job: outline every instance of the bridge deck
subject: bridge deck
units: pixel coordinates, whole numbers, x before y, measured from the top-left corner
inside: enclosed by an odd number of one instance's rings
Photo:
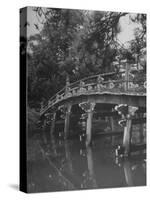
[[[94,101],[97,103],[105,103],[115,104],[124,103],[141,107],[146,107],[146,83],[144,80],[139,82],[133,81],[116,80],[112,80],[104,81],[104,78],[100,75],[95,75],[78,81],[71,84],[67,84],[64,88],[57,93],[51,98],[49,100],[44,106],[42,106],[40,114],[41,116],[47,112],[53,107],[55,106],[59,106],[64,103],[69,102],[73,104],[79,103],[83,101]]]

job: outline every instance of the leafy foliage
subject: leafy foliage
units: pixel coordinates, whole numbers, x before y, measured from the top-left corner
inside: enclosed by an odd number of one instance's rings
[[[29,38],[28,46],[30,51],[28,81],[28,93],[29,103],[31,107],[39,107],[41,101],[45,101],[49,98],[65,85],[66,77],[69,77],[70,81],[71,82],[87,76],[100,73],[114,71],[112,64],[114,59],[118,54],[118,47],[116,44],[115,39],[120,30],[119,21],[120,17],[124,16],[128,13],[106,12],[62,9],[52,9],[34,8],[34,9],[40,22],[43,26],[39,33]],[[133,45],[137,44],[134,40],[131,44],[130,50],[128,54],[133,54],[131,53],[139,50]],[[142,23],[144,28],[144,19],[140,18],[140,23]],[[39,29],[38,24],[35,24],[35,28]]]

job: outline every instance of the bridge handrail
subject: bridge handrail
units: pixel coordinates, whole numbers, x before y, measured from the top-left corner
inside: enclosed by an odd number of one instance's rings
[[[89,77],[85,77],[79,80],[69,84],[70,89],[73,85],[74,85],[81,82],[86,80],[90,80],[94,78],[96,78],[100,76],[102,77],[112,75],[118,74],[122,74],[125,72],[117,72],[119,73],[115,72],[108,72],[110,73],[105,73],[101,74],[93,75]],[[66,86],[64,86],[64,87],[49,99],[50,100],[51,100],[63,91],[65,90]]]
[[[82,81],[89,80],[95,78],[99,77],[97,76],[103,76],[101,77],[105,76],[112,75],[116,74],[116,72],[108,72],[110,73],[105,73],[101,74],[93,75],[89,77],[85,77],[79,80],[69,84],[69,87],[71,87],[76,84],[81,82]],[[60,93],[66,89],[66,86],[64,86],[64,87],[49,99],[49,101],[52,101],[54,97],[55,97],[60,94]],[[120,74],[124,72],[119,72]],[[45,105],[44,106],[45,108]]]
[[[100,75],[95,75],[90,77],[86,77],[82,79],[77,81],[70,84],[69,83],[68,90],[67,92],[66,90],[66,86],[64,87],[48,100],[47,104],[45,104],[41,110],[41,112],[42,112],[50,106],[50,107],[55,104],[58,99],[57,100],[58,95],[59,97],[61,96],[65,96],[66,94],[67,93],[72,92],[74,90],[78,89],[82,87],[83,88],[85,88],[89,86],[97,85],[99,84],[97,80],[97,79],[96,80],[95,82],[89,83],[88,82],[90,81],[89,80],[97,78],[99,78],[97,77],[104,75],[102,74]],[[135,80],[136,81],[131,80],[133,81],[128,80],[130,81],[120,80],[110,80],[106,81],[101,81],[100,84],[102,85],[106,85],[112,83],[114,84],[119,83],[123,83],[121,84],[127,83],[131,83],[129,82],[136,83],[137,81]],[[140,80],[142,81],[138,81],[138,84],[141,83],[145,83],[145,80]],[[81,87],[81,83],[82,81],[83,85]],[[126,93],[131,92],[127,90]],[[89,81],[86,83],[85,82],[85,80]],[[110,88],[105,88],[108,89]]]

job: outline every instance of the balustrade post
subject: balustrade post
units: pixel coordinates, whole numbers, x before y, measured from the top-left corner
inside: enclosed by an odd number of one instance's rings
[[[86,144],[88,147],[91,143],[92,133],[92,123],[93,115],[95,104],[94,102],[82,102],[84,103],[80,103],[79,105],[87,114],[86,130]]]
[[[98,74],[97,81],[97,88],[99,92],[101,89],[101,85],[104,79],[105,78],[103,78],[99,75]]]

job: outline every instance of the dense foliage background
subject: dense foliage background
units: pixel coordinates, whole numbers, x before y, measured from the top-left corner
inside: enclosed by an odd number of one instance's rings
[[[28,68],[28,99],[29,107],[34,108],[40,108],[40,101],[45,101],[53,95],[65,85],[66,78],[69,77],[70,81],[71,82],[90,75],[119,70],[113,65],[113,61],[120,59],[125,59],[134,62],[143,66],[143,73],[146,73],[146,62],[142,63],[140,61],[141,54],[144,54],[143,50],[146,46],[146,15],[142,14],[138,14],[130,18],[134,22],[140,24],[140,28],[135,29],[135,39],[129,42],[127,49],[117,41],[117,35],[120,31],[120,26],[119,22],[120,18],[128,14],[129,13],[107,12],[78,10],[60,9],[53,9],[33,8],[40,22],[34,25],[37,30],[39,30],[39,33],[27,38],[27,46],[25,47],[23,41],[21,44],[22,53],[25,48],[27,48]],[[24,26],[31,26],[28,22]],[[38,24],[43,24],[41,29]],[[21,38],[21,42],[26,39]]]

